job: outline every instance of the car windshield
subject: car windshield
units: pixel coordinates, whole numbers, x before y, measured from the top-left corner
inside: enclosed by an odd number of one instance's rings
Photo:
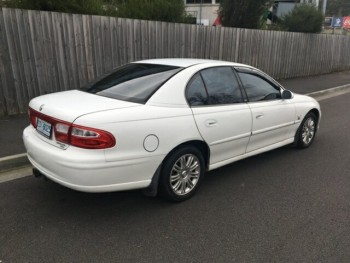
[[[81,89],[86,92],[111,98],[139,103],[145,103],[157,90],[161,86],[170,78],[183,68],[164,65],[132,63],[134,64],[128,64],[118,68],[116,70],[109,74]]]

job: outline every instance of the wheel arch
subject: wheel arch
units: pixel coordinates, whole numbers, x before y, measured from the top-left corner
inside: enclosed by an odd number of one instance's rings
[[[209,165],[210,157],[210,149],[206,142],[199,140],[192,140],[182,143],[171,150],[166,156],[163,160],[162,162],[163,164],[165,160],[170,157],[172,153],[178,149],[183,147],[186,146],[192,146],[196,148],[201,152],[205,162],[206,169],[208,169]]]
[[[158,190],[159,180],[162,169],[162,167],[164,163],[171,155],[171,154],[177,150],[182,147],[188,146],[192,146],[199,150],[201,152],[205,162],[206,171],[207,170],[209,166],[210,156],[210,149],[206,142],[199,140],[191,140],[182,143],[172,149],[165,157],[159,166],[152,178],[152,179],[151,183],[149,187],[143,190],[143,193],[148,196],[155,196],[158,194]]]
[[[311,112],[311,113],[315,114],[317,122],[316,129],[317,130],[318,130],[318,126],[320,118],[321,113],[320,112],[317,108],[314,108],[310,110],[307,114]]]
[[[316,108],[314,108],[310,110],[305,114],[306,117],[309,113],[313,113],[316,117],[316,128],[315,132],[319,131],[318,130],[318,126],[321,115],[320,110]],[[302,120],[299,127],[298,128],[295,133],[294,139],[294,143],[293,144],[296,148],[298,144],[298,138],[300,135],[301,129],[303,122],[303,120]]]

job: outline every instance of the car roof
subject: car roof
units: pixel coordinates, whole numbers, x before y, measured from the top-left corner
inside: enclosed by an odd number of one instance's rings
[[[215,64],[226,65],[228,64],[234,66],[243,66],[250,67],[250,66],[242,64],[232,62],[215,60],[203,59],[199,59],[179,58],[163,58],[161,59],[154,59],[144,60],[133,62],[134,63],[154,64],[171,66],[180,67],[188,67],[199,64]]]

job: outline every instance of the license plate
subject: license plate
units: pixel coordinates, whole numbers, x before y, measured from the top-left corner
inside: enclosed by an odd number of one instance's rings
[[[45,121],[40,119],[41,118],[37,118],[37,131],[44,135],[45,136],[50,138],[51,134],[52,126],[51,124]]]

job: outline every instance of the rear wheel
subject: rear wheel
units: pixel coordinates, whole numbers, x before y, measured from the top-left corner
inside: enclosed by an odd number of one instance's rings
[[[169,200],[176,201],[183,201],[189,198],[194,194],[198,187],[203,177],[205,168],[205,164],[204,159],[201,152],[194,147],[190,146],[186,146],[178,149],[173,152],[165,161],[163,167],[159,184],[159,189],[162,196]]]
[[[309,147],[312,143],[315,137],[317,128],[317,119],[315,114],[311,112],[309,112],[305,117],[302,122],[298,130],[296,137],[296,144],[298,148],[305,148]]]

